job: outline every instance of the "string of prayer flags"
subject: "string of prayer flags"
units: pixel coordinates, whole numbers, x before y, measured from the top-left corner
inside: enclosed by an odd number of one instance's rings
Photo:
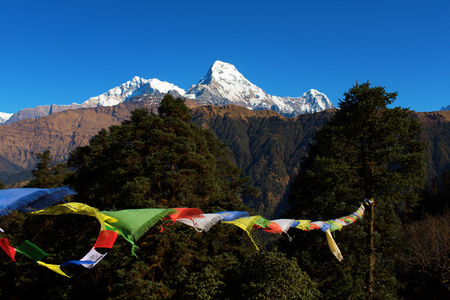
[[[135,243],[153,226],[161,220],[170,220],[172,225],[178,222],[192,227],[199,232],[207,231],[218,222],[223,222],[235,225],[245,231],[258,251],[259,250],[250,233],[253,229],[259,229],[271,233],[287,233],[290,228],[295,228],[307,231],[320,229],[325,232],[328,245],[331,251],[340,262],[344,259],[331,233],[355,222],[364,216],[365,205],[374,204],[373,200],[364,200],[356,211],[344,217],[325,221],[319,221],[287,219],[268,220],[260,216],[251,216],[245,211],[224,211],[216,213],[204,213],[198,208],[155,208],[133,209],[113,211],[101,211],[86,204],[73,202],[50,206],[61,200],[66,196],[75,193],[68,188],[59,188],[57,189],[22,189],[0,190],[0,216],[5,215],[14,210],[28,212],[38,215],[53,215],[74,214],[87,215],[97,218],[101,225],[99,235],[92,249],[80,260],[71,260],[58,265],[45,263],[41,261],[47,253],[26,239],[19,247],[15,248],[11,246],[7,238],[0,238],[0,246],[14,262],[16,252],[21,253],[62,276],[71,277],[65,272],[80,265],[90,270],[106,256],[105,249],[112,249],[119,234],[132,245],[132,254],[136,255],[134,251],[137,247]]]

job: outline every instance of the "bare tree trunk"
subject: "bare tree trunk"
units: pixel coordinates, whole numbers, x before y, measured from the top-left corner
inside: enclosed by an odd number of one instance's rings
[[[374,215],[375,217],[374,210],[374,202],[372,202],[369,207],[370,211],[369,237],[369,267],[367,279],[367,284],[366,286],[369,300],[373,299],[373,295],[374,289],[373,290],[374,278],[374,268],[375,264],[374,249]]]

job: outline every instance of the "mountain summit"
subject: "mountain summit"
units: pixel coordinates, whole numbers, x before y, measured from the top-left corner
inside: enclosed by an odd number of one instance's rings
[[[254,110],[263,110],[268,109],[273,110],[287,117],[296,116],[303,113],[318,112],[330,108],[334,108],[334,106],[325,94],[321,93],[316,90],[312,89],[305,93],[300,97],[282,97],[269,95],[263,90],[249,81],[236,69],[234,65],[220,61],[216,61],[197,85],[193,85],[184,96],[196,100],[205,104],[222,105],[232,104],[242,106]]]
[[[111,106],[119,104],[130,100],[134,97],[146,94],[155,95],[159,94],[174,93],[181,96],[185,94],[185,90],[178,87],[170,83],[156,79],[156,78],[148,80],[135,76],[132,80],[112,89],[107,92],[96,97],[92,97],[81,104],[82,107]]]

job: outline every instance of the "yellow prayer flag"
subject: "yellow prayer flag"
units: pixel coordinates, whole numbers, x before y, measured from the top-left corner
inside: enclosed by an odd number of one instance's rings
[[[295,227],[302,230],[307,230],[307,227],[311,221],[312,220],[297,220],[295,221],[300,223]]]
[[[228,223],[237,226],[245,231],[248,235],[258,251],[259,251],[259,249],[256,244],[251,235],[250,236],[250,232],[257,220],[261,218],[261,216],[257,215],[259,216],[245,217],[241,218],[231,221],[223,221],[223,223]]]
[[[52,215],[73,214],[86,215],[97,218],[101,225],[102,229],[105,229],[107,223],[113,223],[117,222],[117,219],[106,215],[102,213],[96,208],[90,206],[86,204],[75,202],[70,202],[66,204],[55,205],[39,211],[31,213],[33,214],[46,215]]]
[[[343,257],[340,251],[331,234],[330,230],[327,230],[326,233],[327,240],[329,247],[331,251],[336,257],[339,261],[343,261]]]
[[[48,264],[41,261],[37,261],[38,264],[42,266],[46,267],[51,270],[61,275],[66,277],[71,278],[71,276],[69,276],[65,273],[63,272],[59,266],[59,265],[52,264]]]

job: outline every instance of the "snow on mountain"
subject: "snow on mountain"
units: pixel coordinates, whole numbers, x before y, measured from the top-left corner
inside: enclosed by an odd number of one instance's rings
[[[128,81],[119,86],[112,89],[98,96],[89,99],[80,104],[74,103],[70,105],[49,105],[39,106],[32,108],[26,108],[21,110],[14,114],[3,123],[8,124],[24,119],[34,119],[49,115],[53,113],[59,112],[70,109],[104,106],[113,106],[129,100],[136,96],[140,96],[145,94],[158,95],[170,92],[176,96],[180,96],[185,94],[185,90],[180,88],[173,84],[156,79],[156,78],[147,80],[136,76],[130,81]]]
[[[313,89],[305,93],[300,97],[280,97],[270,95],[249,81],[231,64],[219,61],[216,61],[197,85],[193,85],[184,96],[207,104],[222,105],[232,104],[242,106],[254,110],[259,110],[270,109],[288,117],[295,116],[303,113],[316,112],[335,107],[325,95]]]
[[[0,112],[0,124],[2,124],[6,122],[6,121],[10,119],[10,117],[14,114],[10,113],[6,113]]]
[[[170,91],[175,91],[181,95],[185,95],[185,90],[178,87],[170,83],[156,79],[156,78],[147,80],[136,76],[130,81],[128,81],[119,86],[114,88],[103,94],[89,99],[81,104],[82,107],[111,106],[113,106],[129,100],[134,97],[146,94],[168,93]]]
[[[300,97],[281,97],[269,95],[263,90],[246,79],[232,64],[216,61],[197,85],[193,85],[187,92],[173,84],[155,79],[144,79],[137,76],[130,80],[100,95],[91,98],[79,104],[75,103],[68,105],[47,105],[23,109],[14,114],[0,113],[0,124],[10,124],[22,119],[37,118],[49,115],[53,113],[71,109],[104,106],[113,106],[129,100],[136,96],[141,96],[146,94],[158,96],[168,93],[192,99],[204,104],[223,105],[232,104],[242,106],[254,110],[273,110],[287,117],[296,116],[305,113],[316,112],[335,107],[324,94],[312,89],[305,93]]]

